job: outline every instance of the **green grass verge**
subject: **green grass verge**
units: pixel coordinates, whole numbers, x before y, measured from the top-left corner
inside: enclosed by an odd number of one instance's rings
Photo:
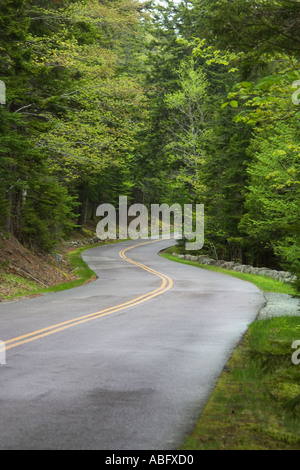
[[[96,278],[94,271],[91,270],[83,260],[81,256],[82,252],[86,251],[87,249],[94,248],[97,246],[105,245],[103,244],[89,245],[75,249],[68,253],[67,257],[69,265],[72,269],[74,274],[79,278],[70,282],[66,282],[47,288],[41,289],[39,293],[56,292],[61,291],[77,287],[86,283]]]
[[[200,268],[213,271],[219,272],[225,274],[250,282],[254,284],[260,289],[265,292],[282,293],[293,295],[296,295],[296,290],[290,284],[279,281],[266,276],[261,276],[253,274],[248,274],[229,270],[222,268],[209,265],[201,264],[194,262],[182,259],[172,255],[170,252],[174,252],[174,248],[172,247],[161,253],[161,256],[166,259],[174,261],[180,263],[191,265]]]
[[[68,260],[69,265],[78,279],[59,284],[54,286],[44,288],[38,285],[33,281],[14,275],[1,273],[2,282],[10,286],[13,292],[11,295],[1,296],[5,300],[11,300],[22,297],[43,294],[43,293],[58,292],[80,286],[96,278],[94,271],[91,270],[83,260],[81,256],[82,252],[88,249],[108,244],[104,242],[99,244],[87,245],[73,250],[66,255]]]
[[[19,276],[2,272],[0,275],[0,283],[5,286],[6,290],[12,294],[6,294],[0,293],[1,298],[4,300],[11,300],[18,297],[22,296],[33,295],[38,293],[40,288],[33,280],[25,279]]]
[[[77,271],[72,271],[77,275],[78,279],[69,282],[65,282],[52,287],[46,288],[39,290],[39,293],[56,292],[80,286],[96,278],[94,271],[90,269],[84,261],[81,256],[82,252],[95,247],[102,246],[109,244],[116,243],[124,241],[125,240],[113,240],[113,241],[98,243],[100,244],[87,245],[76,249],[71,251],[67,255],[68,261],[71,268]]]
[[[292,363],[292,341],[300,339],[300,330],[299,317],[278,317],[272,319],[257,321],[250,325],[249,329],[243,340],[235,350],[217,383],[216,387],[193,432],[182,446],[183,450],[297,450],[300,446],[300,366]]]

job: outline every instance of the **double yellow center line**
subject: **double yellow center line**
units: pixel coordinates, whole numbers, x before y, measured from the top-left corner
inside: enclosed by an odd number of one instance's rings
[[[139,246],[156,242],[161,240],[157,240],[149,242],[141,243],[124,249],[119,252],[119,256],[126,261],[141,268],[158,277],[162,280],[161,284],[158,288],[124,303],[108,308],[99,311],[94,313],[82,316],[46,327],[5,341],[4,342],[6,350],[34,341],[59,332],[77,325],[109,315],[140,304],[162,294],[172,288],[173,282],[171,278],[147,266],[128,258],[125,253],[130,250]]]

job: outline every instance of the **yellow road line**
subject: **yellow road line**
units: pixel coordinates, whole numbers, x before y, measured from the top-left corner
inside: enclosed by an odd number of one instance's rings
[[[149,242],[141,243],[124,249],[119,252],[119,256],[126,261],[137,266],[162,279],[162,282],[160,286],[150,292],[137,297],[131,300],[113,307],[107,308],[93,313],[55,324],[11,339],[4,341],[6,350],[19,346],[26,343],[31,342],[50,335],[80,324],[109,315],[140,304],[162,294],[173,287],[173,282],[171,278],[147,266],[128,258],[125,254],[128,251],[134,248],[144,245],[157,242],[162,240],[155,240]]]

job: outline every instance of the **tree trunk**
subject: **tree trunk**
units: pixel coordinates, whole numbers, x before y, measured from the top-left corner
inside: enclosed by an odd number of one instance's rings
[[[12,209],[13,195],[11,189],[8,193],[7,198],[8,205],[7,214],[5,220],[5,231],[11,235],[12,235]]]
[[[85,224],[87,220],[88,208],[88,202],[89,202],[88,198],[86,185],[83,185],[81,188],[80,192],[81,212],[78,219],[78,225],[82,226],[83,225]]]

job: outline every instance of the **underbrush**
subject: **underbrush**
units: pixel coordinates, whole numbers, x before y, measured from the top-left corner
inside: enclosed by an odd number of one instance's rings
[[[0,301],[8,301],[24,297],[43,294],[49,292],[55,292],[64,290],[79,286],[96,278],[95,273],[90,269],[88,267],[81,257],[81,253],[88,248],[93,248],[97,245],[92,245],[90,246],[84,246],[71,251],[65,255],[68,270],[65,269],[65,266],[61,268],[55,267],[53,268],[59,272],[60,272],[64,281],[48,287],[43,283],[38,280],[33,280],[28,277],[20,276],[2,271],[0,274]]]

